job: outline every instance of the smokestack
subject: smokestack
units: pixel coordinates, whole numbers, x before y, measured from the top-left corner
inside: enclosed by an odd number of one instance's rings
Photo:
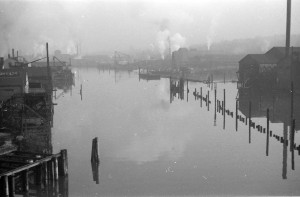
[[[12,49],[12,57],[14,58],[15,57],[14,54],[14,49]]]
[[[18,51],[17,49],[17,58],[19,56]]]
[[[291,26],[290,28],[291,24],[291,0],[287,0],[287,13],[286,28],[286,54],[285,54],[287,58],[289,56],[290,40],[290,30]]]

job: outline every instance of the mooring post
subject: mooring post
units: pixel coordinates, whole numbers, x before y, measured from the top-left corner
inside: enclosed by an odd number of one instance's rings
[[[267,137],[266,141],[267,139],[266,144],[266,156],[270,155],[269,154],[269,107],[267,110]]]
[[[251,101],[249,101],[249,143],[251,143],[251,128],[252,124],[251,117]]]
[[[64,149],[60,151],[60,156],[58,162],[58,166],[59,168],[58,167],[59,176],[64,176],[68,175],[68,160],[67,151],[68,150]]]

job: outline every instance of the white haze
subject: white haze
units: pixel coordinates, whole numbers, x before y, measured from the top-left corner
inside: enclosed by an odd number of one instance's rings
[[[83,54],[93,54],[102,52],[121,51],[127,51],[131,49],[146,49],[160,52],[162,57],[170,51],[176,50],[180,47],[187,47],[193,44],[207,44],[208,50],[212,43],[224,40],[230,40],[240,38],[249,38],[257,36],[265,36],[279,34],[285,34],[286,18],[286,0],[175,0],[171,1],[153,0],[139,1],[135,0],[103,1],[90,0],[74,1],[69,0],[61,1],[46,0],[38,1],[30,1],[0,0],[0,56],[6,55],[12,48],[18,49],[23,54],[35,54],[44,53],[44,44],[48,42],[52,53],[55,49],[59,49],[63,52],[72,54],[76,53],[76,45],[79,44]],[[300,0],[292,0],[292,23],[291,34],[300,34]]]

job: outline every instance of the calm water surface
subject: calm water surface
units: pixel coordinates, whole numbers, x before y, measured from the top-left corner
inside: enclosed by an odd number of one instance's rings
[[[258,132],[254,127],[251,132],[251,143],[249,143],[248,125],[238,120],[238,132],[235,128],[235,119],[230,116],[226,115],[225,120],[225,130],[223,117],[221,113],[216,113],[215,119],[214,96],[214,91],[205,84],[188,82],[189,92],[187,99],[187,83],[184,84],[184,98],[170,98],[170,79],[164,79],[153,81],[139,80],[137,73],[106,71],[95,69],[76,69],[75,87],[69,92],[61,95],[54,101],[59,104],[55,106],[54,123],[52,133],[53,151],[57,152],[64,148],[68,149],[69,163],[69,196],[158,196],[223,195],[300,195],[300,157],[297,150],[294,151],[294,170],[292,170],[292,158],[289,146],[285,146],[273,137],[269,138],[269,155],[266,157],[266,134]],[[281,102],[285,103],[288,99],[282,101],[278,97],[270,104],[266,98],[260,98],[260,103],[253,102],[253,119],[256,123],[266,127],[266,118],[258,113],[268,108],[272,108],[271,114],[274,121],[270,125],[273,135],[284,136],[284,125],[280,117],[290,116],[284,110],[280,111],[274,104]],[[236,98],[238,92],[234,83],[217,83],[217,99],[223,101],[223,89],[226,88],[226,108],[235,114]],[[94,182],[90,158],[93,137],[98,137],[100,162],[99,171],[99,183]],[[209,89],[211,102],[209,112],[204,102],[200,108],[200,100],[195,100],[193,93],[196,87],[199,93],[201,86],[203,90],[203,96]],[[248,100],[246,95],[244,105],[241,100],[239,114],[245,118]],[[295,142],[298,146],[300,142],[299,133],[295,132]],[[79,93],[82,84],[82,99]]]

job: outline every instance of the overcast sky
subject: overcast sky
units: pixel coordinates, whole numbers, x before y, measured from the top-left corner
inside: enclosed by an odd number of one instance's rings
[[[29,1],[0,0],[0,56],[6,55],[13,46],[24,53],[30,53],[44,50],[44,46],[47,41],[51,50],[59,49],[65,52],[74,53],[76,49],[76,43],[80,43],[83,54],[94,53],[104,51],[128,51],[128,49],[140,49],[165,50],[169,39],[174,50],[182,46],[189,46],[195,44],[210,44],[218,41],[281,34],[285,34],[286,29],[286,0],[172,0],[148,0],[144,1],[138,0],[114,0],[106,1],[95,0],[75,1],[67,0],[63,1],[37,0]],[[300,34],[300,0],[292,0],[292,23],[291,34]]]

